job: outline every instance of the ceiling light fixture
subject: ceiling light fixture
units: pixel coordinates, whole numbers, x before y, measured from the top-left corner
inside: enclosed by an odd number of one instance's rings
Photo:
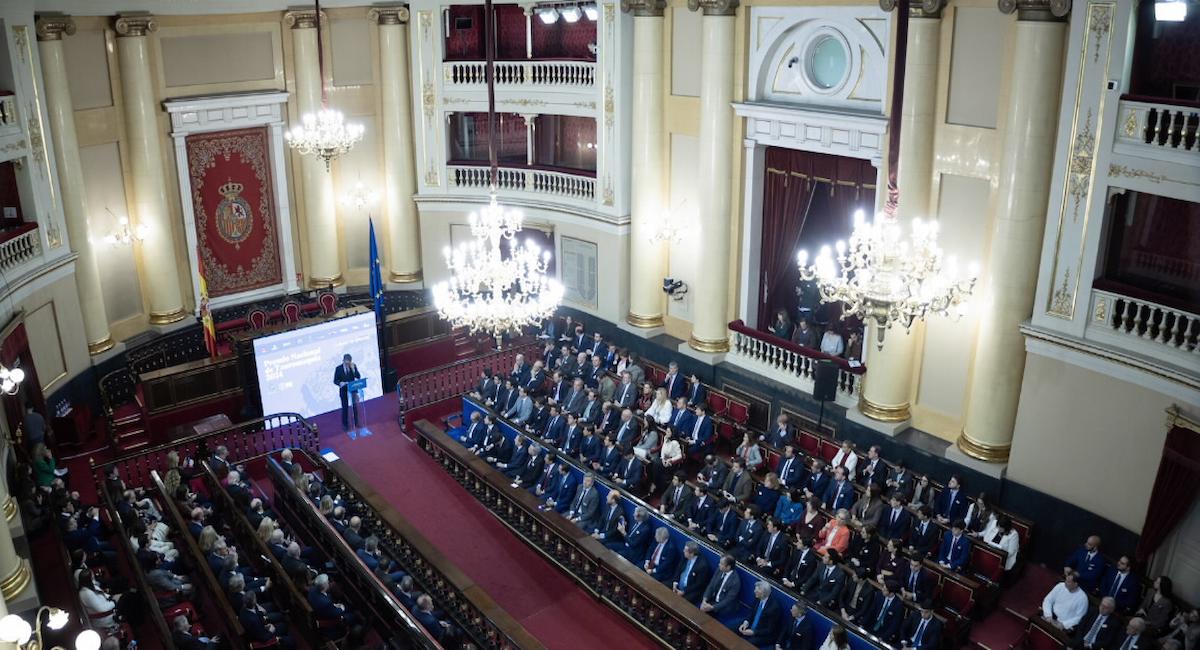
[[[559,12],[562,17],[567,23],[572,24],[579,21],[583,14],[578,5],[569,5],[561,8]]]
[[[587,19],[593,22],[597,21],[599,14],[598,6],[594,3],[584,4],[582,8]]]
[[[538,9],[537,12],[538,16],[544,24],[549,25],[553,24],[559,19],[559,11],[553,7],[544,7]]]
[[[1186,20],[1187,14],[1187,3],[1183,0],[1157,0],[1155,3],[1155,20],[1161,22],[1182,22]]]

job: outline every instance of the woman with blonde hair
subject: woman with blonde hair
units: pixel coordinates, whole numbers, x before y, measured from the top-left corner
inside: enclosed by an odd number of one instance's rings
[[[264,516],[257,529],[257,537],[265,544],[269,544],[276,527],[275,523],[271,517]]]
[[[849,650],[850,646],[848,640],[845,628],[840,625],[833,625],[829,634],[819,650]]]
[[[672,407],[665,388],[660,387],[655,392],[654,400],[645,413],[646,416],[652,419],[659,424],[664,425],[670,422],[672,414]]]
[[[203,528],[197,540],[197,544],[201,551],[205,553],[210,552],[219,538],[219,535],[213,526],[209,525]]]

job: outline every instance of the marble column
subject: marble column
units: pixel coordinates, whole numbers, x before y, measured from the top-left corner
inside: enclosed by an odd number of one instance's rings
[[[368,17],[377,23],[380,47],[380,61],[382,113],[380,123],[382,133],[384,168],[382,177],[385,188],[385,206],[388,225],[388,254],[389,281],[399,283],[416,282],[423,279],[418,216],[413,198],[416,183],[414,162],[408,28],[409,10],[405,5],[369,8]]]
[[[10,524],[18,513],[16,504],[8,492],[7,486],[0,487],[0,504],[3,508],[5,521],[0,524],[0,600],[0,607],[6,610],[5,603],[14,603],[30,584],[32,576],[28,562],[17,554],[14,544]],[[0,463],[0,470],[7,471],[8,445],[4,442],[0,442],[0,454],[4,455]]]
[[[728,352],[728,308],[732,180],[732,130],[734,113],[732,107],[736,0],[688,0],[689,10],[703,10],[701,25],[701,69],[703,73],[700,94],[700,125],[698,142],[699,214],[696,255],[704,264],[704,279],[696,278],[690,292],[694,298],[692,331],[688,343],[695,350],[708,353]]]
[[[164,170],[169,168],[163,156],[162,133],[158,118],[160,103],[155,94],[155,83],[150,64],[151,51],[149,34],[158,28],[154,17],[146,14],[120,15],[113,24],[117,35],[117,50],[124,106],[127,151],[132,175],[132,204],[134,208],[130,221],[145,228],[146,234],[139,247],[141,259],[141,279],[149,300],[149,322],[154,325],[174,323],[185,318],[173,230],[172,217],[166,191],[167,180]]]
[[[653,238],[658,225],[667,215],[664,176],[663,136],[664,132],[662,62],[665,0],[622,0],[622,10],[633,14],[632,139],[632,185],[629,306],[626,321],[635,327],[650,328],[663,326],[663,306],[662,279],[665,275],[665,245]]]
[[[305,217],[308,258],[307,276],[309,287],[340,286],[343,282],[339,253],[342,249],[338,236],[332,170],[317,156],[305,155],[294,157],[298,162],[301,174],[302,192],[301,197]],[[284,19],[292,34],[297,122],[303,115],[316,113],[323,109],[322,90],[324,84],[318,59],[317,16],[313,10],[297,10],[286,12]]]
[[[36,31],[51,134],[69,241],[72,249],[77,255],[75,266],[75,279],[89,352],[95,356],[113,347],[114,342],[110,334],[102,293],[96,255],[89,237],[87,202],[74,119],[74,110],[68,84],[62,37],[76,33],[75,23],[69,16],[45,15],[37,17]]]
[[[940,41],[942,0],[931,0],[927,2],[913,2],[910,6],[903,103],[900,119],[901,137],[897,181],[900,197],[896,215],[905,224],[913,218],[927,219],[932,213],[930,198],[933,176],[934,117],[937,100],[937,74]],[[903,422],[911,418],[910,405],[912,392],[914,353],[923,331],[918,324],[911,333],[896,325],[887,331],[883,348],[876,348],[877,328],[871,324],[864,340],[864,346],[873,346],[866,352],[868,369],[860,399],[859,411],[874,420],[890,423]],[[894,0],[882,0],[881,7],[889,11],[895,7]]]
[[[1010,65],[1012,70],[1011,89],[1002,110],[1008,117],[1002,145],[994,214],[991,228],[989,262],[977,301],[980,317],[964,429],[958,440],[959,449],[973,458],[990,462],[1007,461],[1013,433],[1025,363],[1024,340],[1018,326],[1032,316],[1051,179],[1062,70],[1061,62],[1067,27],[1050,9],[1054,5],[1064,16],[1069,5],[1036,0],[1020,0],[1014,3],[1001,0],[1001,10],[1018,10]]]

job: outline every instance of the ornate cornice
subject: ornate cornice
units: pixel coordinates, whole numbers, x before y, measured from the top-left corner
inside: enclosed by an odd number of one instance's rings
[[[380,25],[393,25],[408,24],[410,16],[409,8],[404,5],[396,5],[394,6],[382,6],[369,8],[367,14],[368,20],[372,21]]]
[[[912,0],[909,4],[909,16],[917,18],[936,18],[940,19],[947,0]],[[879,4],[882,10],[889,12],[893,11],[899,4],[898,0],[879,0]]]
[[[623,12],[631,13],[636,17],[660,17],[664,16],[664,11],[667,4],[666,0],[621,0],[621,8]]]
[[[1001,13],[1008,14],[1016,12],[1019,20],[1032,21],[1047,21],[1051,22],[1065,20],[1071,9],[1071,0],[998,0],[998,7]]]
[[[702,10],[704,16],[731,16],[735,15],[739,2],[738,0],[688,0],[688,7],[690,11]]]
[[[148,13],[119,14],[114,23],[114,29],[119,36],[124,37],[141,37],[153,32],[157,31],[158,27],[155,17]]]
[[[64,35],[72,35],[76,33],[76,24],[70,16],[62,14],[44,14],[36,16],[35,28],[37,41],[53,41],[62,40]]]
[[[316,14],[313,9],[298,9],[285,12],[283,19],[286,26],[292,29],[314,29],[317,27]],[[328,21],[326,13],[322,10],[321,15],[321,21]]]

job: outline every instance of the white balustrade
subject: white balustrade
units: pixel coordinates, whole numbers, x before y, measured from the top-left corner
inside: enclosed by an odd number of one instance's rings
[[[1167,102],[1147,102],[1121,99],[1116,140],[1116,149],[1125,153],[1147,157],[1158,157],[1166,154],[1172,160],[1200,166],[1200,129],[1200,107],[1171,104]]]
[[[495,65],[496,83],[497,87],[518,88],[523,87],[545,89],[589,89],[595,87],[595,63],[578,61],[536,61],[514,62],[497,61]],[[486,84],[486,63],[473,61],[443,62],[446,87],[479,86]]]
[[[38,257],[41,251],[39,230],[34,228],[0,244],[0,269],[6,272]]]
[[[545,194],[574,199],[589,200],[595,200],[595,178],[580,176],[557,172],[538,170],[531,170],[528,176],[532,180],[528,189],[536,193]]]
[[[1103,342],[1121,350],[1155,358],[1179,366],[1200,368],[1200,315],[1155,303],[1094,288],[1092,295],[1091,316],[1085,334],[1086,338]]]
[[[802,391],[811,392],[815,378],[816,366],[821,359],[805,355],[772,342],[767,334],[752,335],[730,329],[730,350],[724,359],[733,364]],[[857,403],[863,375],[852,373],[839,366],[836,399],[837,404],[849,407]]]
[[[498,189],[502,192],[513,192],[567,199],[577,203],[594,204],[596,195],[595,190],[595,178],[554,171],[500,167],[497,174]],[[490,172],[486,166],[447,165],[447,176],[455,187],[486,193],[490,187]]]

